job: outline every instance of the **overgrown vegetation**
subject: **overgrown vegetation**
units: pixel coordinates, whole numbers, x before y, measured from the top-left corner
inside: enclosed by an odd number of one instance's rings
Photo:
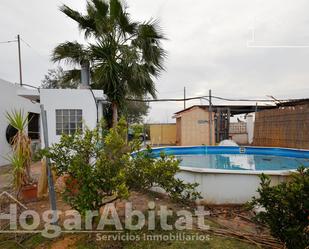
[[[290,249],[301,249],[308,248],[309,244],[309,172],[308,168],[300,167],[297,173],[292,173],[289,181],[281,183],[275,186],[271,186],[271,178],[263,173],[261,176],[261,184],[258,190],[260,197],[256,198],[250,203],[251,207],[258,206],[264,207],[266,211],[260,212],[257,216],[258,220],[268,225],[270,228],[272,235],[279,239]]]
[[[138,124],[143,123],[143,121],[144,117],[148,115],[149,111],[149,104],[145,102],[129,101],[125,101],[120,110],[120,114],[127,118],[126,119],[129,125],[134,124]]]
[[[58,66],[57,68],[53,69],[49,69],[46,75],[45,75],[41,85],[42,88],[53,89],[73,88],[77,88],[78,86],[79,81],[80,73],[79,71],[70,71],[72,70],[65,71],[62,67]]]
[[[180,202],[186,202],[189,200],[195,200],[201,197],[199,193],[194,190],[199,185],[196,183],[191,184],[185,183],[180,179],[175,178],[176,173],[179,172],[179,165],[180,161],[176,160],[174,156],[168,156],[163,153],[161,153],[159,158],[154,158],[151,154],[151,149],[149,146],[146,151],[140,151],[135,154],[133,159],[134,163],[128,165],[127,170],[127,183],[130,188],[137,190],[149,189],[153,187],[158,187],[163,189],[169,194],[171,198]]]
[[[73,135],[63,135],[59,143],[52,146],[45,154],[55,162],[54,167],[58,175],[66,176],[67,182],[65,190],[63,194],[66,201],[74,208],[81,212],[88,210],[97,210],[107,201],[117,198],[125,198],[129,196],[129,191],[134,189],[139,191],[146,190],[156,186],[163,189],[174,199],[180,201],[185,201],[194,200],[200,196],[195,190],[196,184],[188,184],[174,177],[179,170],[179,161],[172,157],[162,154],[158,160],[152,158],[149,153],[139,152],[132,158],[131,153],[140,149],[140,142],[137,140],[127,143],[126,138],[127,133],[126,126],[126,122],[122,119],[115,128],[107,130],[102,122],[95,130],[86,129],[83,133],[79,132]]]

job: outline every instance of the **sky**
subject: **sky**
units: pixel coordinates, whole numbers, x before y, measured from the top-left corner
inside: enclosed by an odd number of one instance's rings
[[[207,95],[210,88],[214,95],[230,98],[265,99],[270,95],[280,99],[309,97],[309,14],[308,16],[309,1],[305,0],[190,0],[127,0],[126,4],[133,20],[144,21],[154,18],[158,20],[167,38],[163,45],[168,54],[165,64],[166,69],[159,78],[155,80],[159,98],[182,98],[184,86],[188,97]],[[58,67],[50,61],[51,50],[58,44],[65,41],[78,41],[83,42],[83,36],[79,32],[75,23],[58,10],[60,5],[65,4],[82,12],[85,6],[85,0],[29,0],[25,1],[17,0],[1,0],[0,5],[1,14],[0,19],[1,26],[0,41],[14,40],[18,33],[23,38],[22,49],[23,83],[39,86],[48,69]],[[0,43],[0,78],[13,82],[19,82],[17,43]],[[151,109],[146,122],[175,122],[172,118],[173,113],[183,108],[183,103],[177,102],[151,103]],[[187,101],[187,107],[194,104],[207,104],[207,101]]]

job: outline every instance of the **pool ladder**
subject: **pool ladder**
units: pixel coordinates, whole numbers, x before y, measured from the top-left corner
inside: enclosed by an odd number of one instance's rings
[[[246,152],[246,148],[244,147],[240,147],[239,149],[239,153],[242,154],[244,154]]]

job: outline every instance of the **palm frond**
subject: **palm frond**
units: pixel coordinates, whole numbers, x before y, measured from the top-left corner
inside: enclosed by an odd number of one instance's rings
[[[128,92],[130,95],[139,96],[150,94],[153,98],[156,98],[156,90],[154,82],[149,73],[147,66],[138,64],[133,64],[128,68],[129,72],[127,76],[127,86]]]
[[[68,70],[64,71],[61,81],[64,83],[75,82],[79,82],[80,80],[81,74],[81,70],[79,69],[71,69],[73,70]]]
[[[110,9],[110,18],[112,22],[115,22],[118,18],[119,16],[123,14],[123,9],[121,4],[119,0],[111,0],[109,1]]]
[[[156,43],[162,40],[166,39],[162,29],[159,24],[159,21],[155,19],[152,19],[148,21],[140,24],[139,26],[138,33],[138,38],[143,39],[151,39],[151,42]]]
[[[80,13],[79,12],[72,9],[66,5],[62,5],[60,8],[61,13],[62,12],[72,19],[78,23],[79,29],[80,31],[84,31],[85,38],[89,37],[92,34],[96,32],[96,27],[95,23],[93,19],[89,18],[89,16],[85,16]]]
[[[76,42],[67,42],[59,45],[54,49],[52,59],[54,62],[61,61],[75,65],[86,59],[91,62],[92,82],[92,86],[98,88],[103,89],[109,100],[120,106],[124,104],[126,96],[141,96],[150,95],[155,98],[156,96],[155,80],[164,69],[164,60],[167,55],[166,51],[162,48],[162,40],[166,39],[160,26],[157,20],[153,19],[146,22],[136,22],[132,21],[126,7],[121,0],[88,0],[85,14],[80,13],[72,9],[65,5],[61,6],[61,11],[78,23],[80,29],[84,34],[89,43],[86,47]],[[65,72],[64,80],[69,81],[80,78],[78,68]]]
[[[152,75],[156,77],[161,70],[164,70],[163,62],[167,55],[166,51],[162,48],[161,43],[162,40],[166,39],[156,20],[151,20],[147,22],[139,25],[136,38],[132,42],[133,46],[138,47],[142,52],[142,57],[145,62],[153,66]]]
[[[88,52],[84,46],[75,41],[76,42],[65,42],[60,44],[53,50],[52,55],[52,61],[55,62],[63,61],[69,64],[74,64],[72,65],[80,64],[81,61],[89,59],[88,58]]]

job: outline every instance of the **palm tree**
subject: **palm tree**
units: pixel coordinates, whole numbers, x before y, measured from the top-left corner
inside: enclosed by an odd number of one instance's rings
[[[54,50],[51,58],[55,62],[63,61],[74,66],[86,63],[90,64],[92,82],[91,86],[96,88],[103,89],[112,105],[113,117],[113,126],[117,123],[118,117],[118,109],[124,105],[126,96],[136,96],[140,97],[148,94],[155,98],[156,92],[154,81],[164,69],[163,63],[166,53],[161,44],[161,40],[165,38],[156,20],[152,20],[145,22],[132,22],[126,8],[119,0],[88,0],[85,15],[74,10],[64,4],[60,9],[63,13],[78,23],[79,28],[84,34],[87,44],[85,45],[75,42],[65,42],[57,46]],[[71,75],[76,77],[76,69],[73,69]]]

